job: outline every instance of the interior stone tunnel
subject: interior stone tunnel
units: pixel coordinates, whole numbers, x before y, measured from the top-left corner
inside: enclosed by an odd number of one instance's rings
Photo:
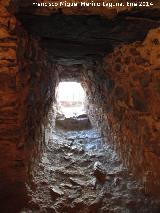
[[[43,212],[70,213],[108,213],[113,212],[117,213],[160,212],[160,206],[160,106],[160,3],[154,0],[152,7],[116,7],[112,8],[82,7],[69,8],[39,7],[33,5],[33,1],[17,0],[0,0],[0,212],[5,213]],[[63,81],[73,81],[80,82],[86,94],[85,108],[90,127],[80,131],[67,132],[56,128],[57,116],[57,104],[55,92],[58,84]],[[89,147],[96,147],[91,155]],[[64,123],[65,128],[70,124]]]

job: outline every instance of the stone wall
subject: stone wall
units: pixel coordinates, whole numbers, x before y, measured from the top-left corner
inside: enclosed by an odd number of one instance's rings
[[[69,82],[74,81],[72,82],[77,81],[77,82],[81,81],[82,73],[82,68],[83,68],[81,64],[69,64],[65,63],[67,64],[57,64],[56,66],[56,70],[58,73],[58,79],[59,83],[61,81],[71,81]]]
[[[18,44],[17,53],[19,68],[19,72],[17,77],[19,90],[20,103],[22,110],[20,116],[21,123],[23,123],[21,134],[25,142],[29,134],[29,139],[27,144],[28,148],[34,152],[32,156],[37,158],[38,154],[42,152],[44,143],[40,139],[44,140],[45,134],[45,128],[48,123],[48,114],[55,99],[55,89],[56,85],[57,75],[54,65],[48,60],[47,55],[39,46],[39,43],[35,39],[28,37],[24,30],[18,24],[16,29],[18,36]],[[28,155],[26,159],[31,159]],[[31,155],[31,152],[28,154]]]
[[[160,106],[160,54],[160,29],[155,29],[150,31],[144,41],[121,46],[115,49],[114,52],[104,58],[103,62],[96,62],[85,67],[83,83],[87,92],[89,104],[88,105],[88,112],[93,123],[100,127],[104,135],[107,139],[113,145],[120,155],[123,161],[134,173],[144,185],[147,192],[159,195],[160,189],[160,136]]]
[[[54,67],[49,62],[46,55],[43,50],[41,50],[37,41],[29,37],[22,27],[14,17],[10,15],[4,7],[0,6],[0,162],[0,203],[5,205],[0,207],[1,212],[12,212],[13,205],[15,208],[15,212],[25,205],[27,198],[26,188],[25,185],[28,180],[31,173],[29,168],[34,166],[36,160],[40,155],[44,148],[44,141],[45,133],[44,129],[48,113],[51,105],[54,100],[55,80],[56,79]]]
[[[17,197],[18,202],[25,203],[24,194],[25,188],[24,184],[25,174],[25,168],[22,159],[24,155],[23,149],[19,149],[20,136],[19,132],[21,126],[19,120],[19,116],[18,112],[19,106],[19,96],[17,88],[17,74],[19,70],[17,62],[17,57],[16,53],[17,45],[17,39],[16,35],[12,34],[16,24],[16,20],[2,7],[0,7],[0,70],[0,162],[0,202],[1,204],[5,203],[4,206],[0,205],[1,212],[10,212],[3,207],[13,205],[17,205],[16,201],[11,202],[11,197]],[[21,200],[21,194],[24,197]],[[19,191],[16,191],[18,187]]]

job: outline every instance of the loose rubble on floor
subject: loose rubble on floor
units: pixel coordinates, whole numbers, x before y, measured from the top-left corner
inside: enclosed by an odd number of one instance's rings
[[[159,212],[160,207],[156,201],[153,202],[145,192],[143,187],[135,181],[132,174],[123,166],[117,155],[109,144],[104,143],[105,138],[102,138],[98,132],[93,128],[91,126],[87,117],[83,115],[76,118],[64,119],[66,118],[58,118],[56,122],[57,126],[49,140],[47,150],[44,154],[37,173],[34,178],[33,182],[32,191],[29,187],[29,191],[31,198],[29,205],[29,210],[25,210],[21,213],[25,212],[60,213],[150,213]]]

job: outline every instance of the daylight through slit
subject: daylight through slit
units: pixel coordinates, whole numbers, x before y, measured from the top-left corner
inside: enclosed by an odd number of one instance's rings
[[[65,117],[72,117],[77,116],[81,114],[85,113],[84,103],[85,101],[85,94],[84,90],[81,85],[81,83],[73,82],[60,82],[57,88],[57,104],[59,113],[65,115]]]

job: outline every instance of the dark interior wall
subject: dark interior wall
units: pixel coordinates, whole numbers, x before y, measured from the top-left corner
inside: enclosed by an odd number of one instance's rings
[[[104,58],[103,62],[97,62],[85,67],[83,83],[88,95],[88,114],[89,114],[93,124],[99,128],[107,139],[113,145],[120,155],[122,160],[139,179],[144,184],[146,191],[155,195],[159,195],[160,185],[160,172],[159,168],[160,158],[160,147],[159,142],[160,135],[159,131],[160,123],[160,93],[159,89],[160,73],[159,74],[160,62],[159,54],[160,46],[160,29],[156,29],[150,31],[144,41],[118,47],[110,54]]]
[[[1,202],[0,208],[1,212],[7,212],[11,211],[11,206],[13,205],[17,206],[17,201],[23,205],[25,201],[25,169],[24,160],[25,154],[20,142],[21,136],[20,132],[21,130],[21,125],[19,117],[20,107],[19,93],[18,84],[17,73],[19,72],[19,68],[17,60],[17,44],[18,40],[16,35],[13,32],[15,28],[16,24],[16,20],[8,13],[4,7],[0,7],[0,66],[0,162],[0,204]],[[8,209],[4,209],[5,205]]]
[[[52,105],[55,100],[55,91],[56,81],[57,77],[55,68],[53,64],[48,61],[47,55],[40,47],[38,41],[28,36],[25,32],[21,27],[22,26],[17,26],[16,30],[18,37],[18,42],[17,55],[19,66],[18,80],[20,103],[21,104],[20,121],[22,124],[21,128],[22,130],[22,137],[26,146],[26,160],[31,159],[34,163],[34,160],[38,159],[43,152],[45,145],[45,140],[44,142],[45,134],[45,128],[47,124],[48,120],[48,114]]]
[[[25,184],[30,181],[31,173],[36,162],[45,148],[44,142],[46,121],[51,104],[54,102],[56,78],[56,72],[53,64],[50,63],[46,54],[39,46],[38,41],[30,37],[15,18],[7,12],[7,11],[4,7],[0,7],[0,90],[0,162],[0,208],[1,212],[12,212],[14,205],[14,212],[18,211],[24,205],[27,200],[27,196]]]

